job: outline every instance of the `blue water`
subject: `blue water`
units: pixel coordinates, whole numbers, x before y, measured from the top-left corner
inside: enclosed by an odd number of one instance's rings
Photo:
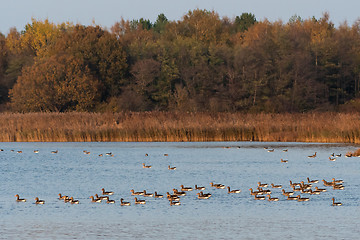
[[[360,158],[344,158],[346,152],[355,150],[360,146],[341,144],[286,143],[231,142],[213,142],[209,143],[0,143],[0,148],[4,150],[0,154],[0,239],[134,239],[162,239],[170,237],[174,239],[197,239],[201,238],[216,239],[280,239],[284,238],[295,239],[357,239],[360,232],[358,225],[360,221]],[[278,197],[281,201],[275,202],[256,200],[249,194],[249,188],[256,188],[257,182],[281,184],[286,191],[290,191],[289,180],[295,182],[306,181],[307,177],[321,181],[313,186],[329,189],[320,195],[300,194],[310,198],[309,202],[288,201],[281,194],[281,189],[272,189],[272,197]],[[170,206],[167,198],[159,199],[139,196],[147,201],[145,205],[135,205],[129,189],[165,194],[175,188],[179,190],[181,185],[193,188],[195,184],[206,187],[205,193],[212,192],[212,198],[205,200],[197,199],[196,191],[189,192],[180,200],[181,206]],[[115,200],[116,204],[92,203],[88,197],[96,193],[101,195],[101,188],[116,193],[109,198]],[[324,187],[321,180],[331,181],[332,178],[344,180],[345,190],[334,190],[329,187]],[[215,189],[210,187],[210,182],[220,183],[243,192],[236,194],[228,194],[226,189]],[[57,200],[58,193],[74,197],[80,201],[80,205],[73,205]],[[327,159],[333,153],[342,155],[334,163]],[[45,205],[34,205],[34,197],[46,200]],[[27,199],[26,203],[16,203],[14,194]],[[331,205],[332,196],[344,205],[337,207]],[[120,206],[120,198],[131,202],[131,207]],[[317,157],[313,159],[306,157],[317,151]],[[143,169],[141,164],[152,165],[151,169]],[[168,170],[168,165],[177,166],[175,171]],[[274,148],[274,152],[268,152],[264,147]],[[287,159],[289,163],[281,163],[279,158]],[[91,151],[87,156],[82,150]],[[112,157],[104,154],[109,152],[113,153]],[[50,153],[55,150],[59,150],[57,154]],[[40,151],[34,154],[35,149]]]

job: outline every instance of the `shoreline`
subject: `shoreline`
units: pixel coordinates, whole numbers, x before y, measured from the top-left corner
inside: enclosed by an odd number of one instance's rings
[[[216,142],[236,142],[243,141],[266,142],[301,142],[334,143],[360,143],[360,113],[314,113],[274,114],[210,113],[150,112],[95,113],[68,112],[64,113],[0,113],[1,124],[0,129],[0,142]]]

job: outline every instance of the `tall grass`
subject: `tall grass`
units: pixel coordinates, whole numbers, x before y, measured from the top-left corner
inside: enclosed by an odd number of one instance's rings
[[[23,141],[260,141],[335,142],[360,143],[360,114],[332,113],[280,114],[253,114],[231,113],[171,113],[167,112],[117,113],[29,113],[25,114],[15,113],[0,113],[0,142]]]

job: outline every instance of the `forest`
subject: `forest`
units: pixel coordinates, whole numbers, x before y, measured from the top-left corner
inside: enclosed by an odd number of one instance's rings
[[[263,20],[259,22],[252,13],[243,13],[235,18],[221,17],[214,11],[195,9],[190,11],[177,21],[171,21],[163,14],[159,14],[155,22],[143,18],[132,20],[121,19],[108,29],[95,24],[87,26],[67,22],[56,24],[48,20],[33,19],[20,31],[12,27],[6,35],[0,32],[0,111],[7,112],[140,112],[151,111],[273,113],[302,113],[312,111],[360,111],[360,20],[350,26],[345,22],[336,27],[331,21],[329,14],[325,13],[320,19],[313,18],[305,19],[295,15],[288,22]]]

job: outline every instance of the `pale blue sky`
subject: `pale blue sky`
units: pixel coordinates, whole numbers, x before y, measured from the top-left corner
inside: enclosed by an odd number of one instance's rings
[[[304,19],[314,16],[319,19],[325,12],[329,12],[331,21],[337,26],[346,20],[350,26],[359,18],[360,0],[245,0],[180,0],[176,1],[168,0],[64,0],[0,0],[0,32],[4,34],[8,34],[10,27],[16,27],[19,31],[23,30],[25,25],[30,22],[32,17],[41,20],[48,19],[55,23],[59,23],[68,21],[85,25],[91,25],[93,20],[101,26],[109,28],[122,17],[129,20],[143,18],[148,19],[154,23],[159,13],[164,13],[169,20],[180,20],[182,16],[189,11],[197,8],[210,10],[214,10],[222,17],[226,16],[232,18],[244,12],[253,13],[259,21],[266,18],[271,21],[282,20],[286,23],[292,15],[296,14]]]

